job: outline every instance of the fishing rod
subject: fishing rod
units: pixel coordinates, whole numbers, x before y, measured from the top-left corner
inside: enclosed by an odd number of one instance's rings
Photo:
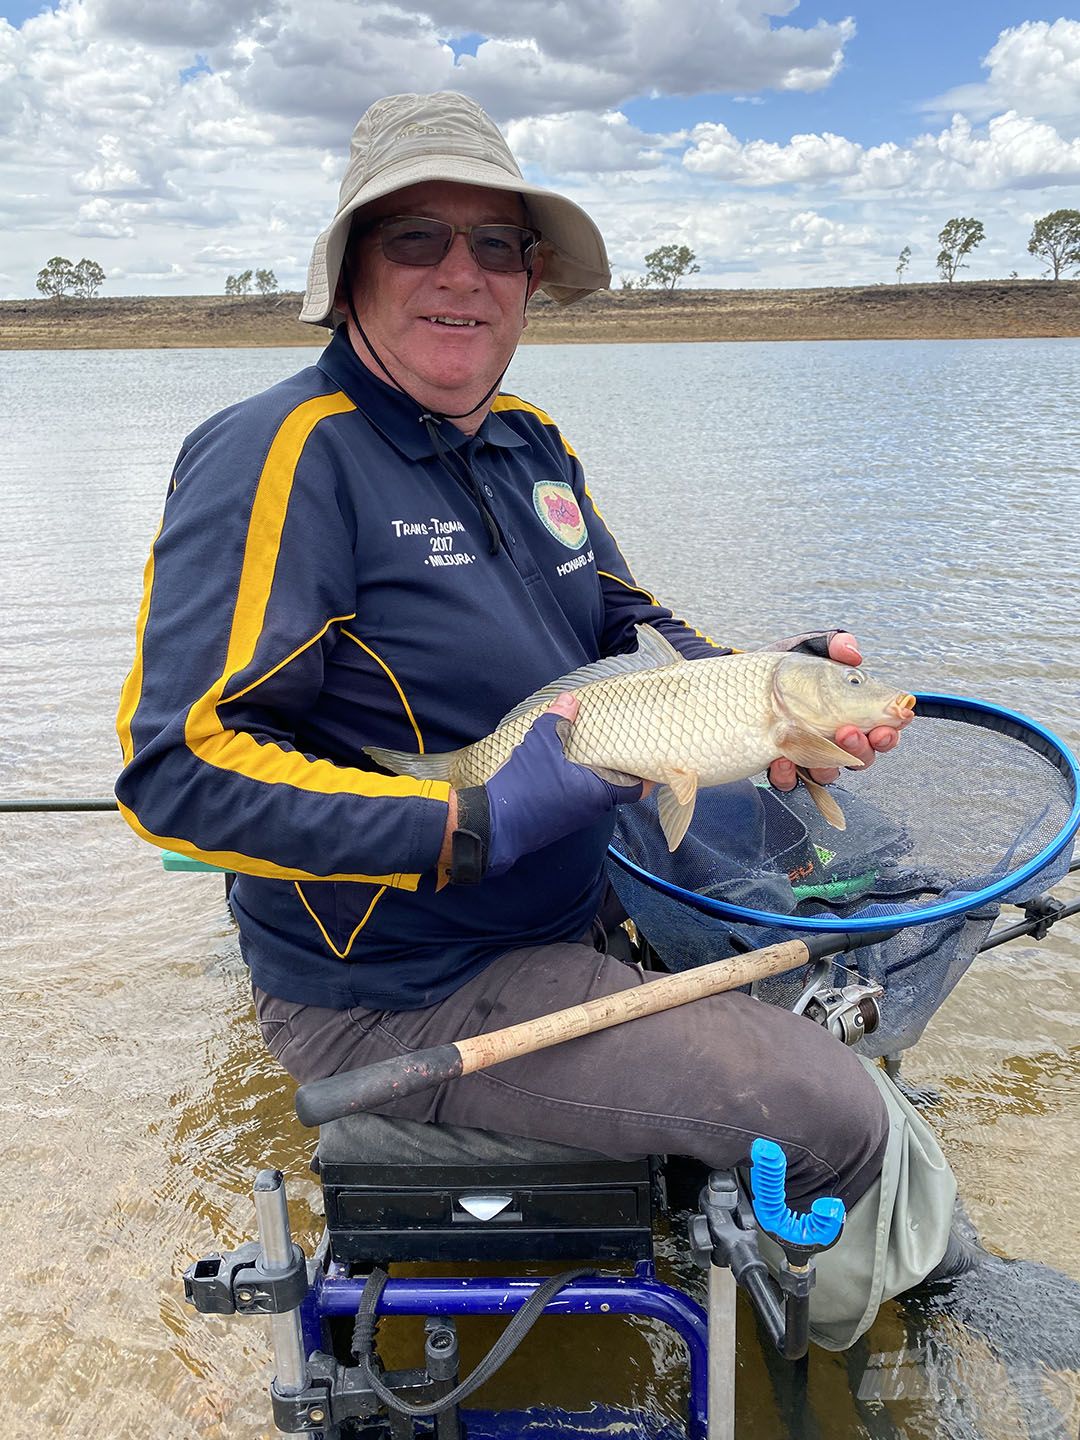
[[[315,1126],[357,1111],[370,1110],[490,1066],[633,1020],[801,967],[814,960],[889,939],[896,931],[885,928],[868,936],[836,932],[783,942],[677,973],[498,1030],[384,1060],[360,1069],[320,1078],[299,1087],[295,1099],[296,1114],[304,1125]]]
[[[34,813],[118,811],[118,801],[113,797],[108,798],[46,798],[0,799],[0,813]]]
[[[995,948],[1013,939],[1030,935],[1041,941],[1057,921],[1080,914],[1080,900],[1066,905],[1048,893],[1036,897],[1024,906],[1025,919],[993,932],[979,948],[978,954]],[[116,812],[120,806],[115,798],[59,798],[30,797],[23,799],[0,799],[0,814],[10,813]],[[1072,861],[1068,874],[1080,872],[1080,861]]]

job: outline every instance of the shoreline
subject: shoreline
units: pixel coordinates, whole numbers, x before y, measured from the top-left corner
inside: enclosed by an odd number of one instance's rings
[[[532,302],[523,344],[557,344],[942,339],[1080,338],[1080,280],[1006,280],[782,290],[603,291],[564,309],[540,294]],[[301,298],[297,292],[268,297],[158,296],[52,300],[0,301],[0,350],[322,347],[330,332],[296,320]]]

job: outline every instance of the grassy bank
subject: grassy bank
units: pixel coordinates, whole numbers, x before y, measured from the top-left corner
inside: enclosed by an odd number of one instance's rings
[[[526,341],[535,343],[1067,337],[1080,337],[1080,281],[1017,280],[786,290],[605,291],[564,310],[540,295],[532,303]],[[291,293],[266,299],[196,296],[0,301],[0,349],[68,348],[73,349],[323,345],[328,332],[296,321],[301,296]]]

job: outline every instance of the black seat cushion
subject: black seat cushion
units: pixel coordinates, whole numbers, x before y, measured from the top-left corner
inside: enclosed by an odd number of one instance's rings
[[[609,1162],[612,1157],[555,1143],[458,1126],[434,1125],[360,1112],[322,1125],[319,1132],[318,1153],[320,1164],[357,1164],[407,1166],[462,1166],[575,1164]]]

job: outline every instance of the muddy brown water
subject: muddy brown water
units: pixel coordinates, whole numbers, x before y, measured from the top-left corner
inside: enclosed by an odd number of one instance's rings
[[[845,622],[914,689],[944,689],[1015,705],[1080,746],[1080,644],[1075,623],[1080,542],[1080,341],[532,348],[515,361],[509,385],[554,413],[587,466],[595,496],[642,580],[715,635],[747,646],[822,623]],[[319,1234],[319,1191],[307,1168],[312,1139],[291,1114],[291,1083],[262,1052],[219,876],[171,876],[113,815],[1,816],[0,1148],[3,1152],[0,1383],[8,1436],[269,1437],[269,1349],[261,1322],[205,1320],[184,1308],[178,1276],[190,1259],[253,1233],[250,1181],[264,1163],[286,1171],[297,1236],[309,1250]],[[205,415],[310,361],[310,350],[14,353],[0,356],[5,442],[0,458],[0,794],[107,795],[118,759],[112,717],[129,656],[143,563],[179,438]],[[980,958],[905,1064],[942,1091],[935,1118],[970,1210],[992,1248],[1042,1260],[1080,1279],[1079,1051],[1080,925],[1070,920],[1041,944],[1015,943]],[[889,1304],[854,1357],[813,1354],[801,1423],[808,1437],[1075,1437],[1080,1419],[1080,1379],[1071,1371],[1008,1372],[981,1341],[942,1321],[921,1335]],[[492,1405],[638,1403],[679,1416],[685,1376],[679,1345],[661,1326],[600,1317],[572,1322],[549,1319],[480,1397]],[[770,1440],[792,1433],[745,1310],[740,1313],[739,1440]],[[662,1273],[695,1287],[678,1229],[661,1240]],[[465,1351],[473,1359],[496,1332],[481,1325]],[[406,1362],[416,1337],[403,1326],[393,1340]],[[1057,893],[1080,895],[1076,876]]]

